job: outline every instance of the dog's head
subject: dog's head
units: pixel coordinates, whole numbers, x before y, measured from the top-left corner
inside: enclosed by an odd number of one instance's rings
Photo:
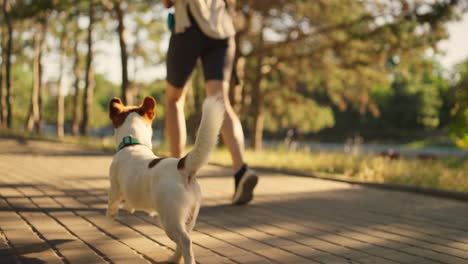
[[[152,97],[146,97],[140,106],[125,106],[119,98],[113,98],[109,103],[109,116],[115,129],[115,137],[117,145],[125,136],[134,136],[144,144],[151,146],[152,129],[151,124],[155,117],[156,100]]]

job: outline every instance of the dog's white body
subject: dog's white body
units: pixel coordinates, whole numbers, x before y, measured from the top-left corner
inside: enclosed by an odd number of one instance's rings
[[[129,146],[117,152],[114,157],[110,169],[110,180],[109,201],[107,215],[112,218],[117,214],[120,201],[125,200],[124,208],[132,212],[136,210],[143,210],[149,213],[157,213],[161,223],[166,233],[177,245],[176,252],[170,260],[177,263],[182,255],[186,264],[195,263],[189,233],[194,227],[201,203],[201,191],[195,175],[199,168],[206,164],[212,151],[216,144],[219,132],[224,116],[224,104],[216,98],[209,98],[204,101],[202,119],[194,147],[183,160],[175,158],[168,158],[162,159],[150,168],[149,164],[158,157],[154,155],[151,149],[151,142],[152,132],[151,125],[137,111],[127,114],[122,125],[116,128],[115,138],[117,144],[126,136],[131,136],[139,140],[142,144]]]
[[[116,187],[125,201],[125,208],[130,211],[137,210],[141,210],[151,213],[158,213],[164,226],[165,221],[163,212],[164,208],[176,208],[182,212],[193,208],[200,203],[201,197],[200,189],[196,179],[189,182],[187,176],[181,174],[177,168],[179,159],[169,158],[164,159],[152,168],[148,168],[148,164],[157,157],[152,152],[149,148],[143,145],[136,145],[121,151],[115,155],[110,169],[111,187]]]

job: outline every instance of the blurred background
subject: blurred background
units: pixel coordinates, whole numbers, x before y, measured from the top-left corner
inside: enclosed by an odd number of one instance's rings
[[[247,160],[257,167],[274,167],[324,173],[328,175],[369,181],[402,183],[464,191],[468,190],[468,2],[460,0],[261,0],[236,0],[235,16],[237,53],[229,97],[242,122],[248,143]],[[170,32],[167,28],[167,15],[173,9],[165,9],[159,1],[77,0],[1,0],[0,29],[1,71],[0,76],[0,136],[5,137],[23,137],[113,147],[112,136],[113,132],[107,112],[107,103],[114,95],[123,98],[130,104],[138,104],[144,96],[153,95],[158,102],[154,140],[159,153],[165,151],[163,140],[164,121],[165,58]],[[188,133],[193,139],[200,116],[201,105],[205,95],[202,71],[196,68],[189,83],[186,110]],[[218,163],[229,164],[229,154],[221,148],[213,158]]]

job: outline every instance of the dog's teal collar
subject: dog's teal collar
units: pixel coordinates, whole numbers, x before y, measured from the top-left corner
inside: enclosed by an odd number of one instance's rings
[[[129,146],[142,144],[139,140],[130,136],[124,136],[121,142],[118,146],[118,151],[122,150],[124,148]]]

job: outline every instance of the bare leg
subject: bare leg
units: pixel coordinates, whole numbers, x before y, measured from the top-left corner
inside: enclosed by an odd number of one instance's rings
[[[166,137],[169,142],[169,146],[171,155],[175,157],[182,157],[183,150],[185,146],[187,138],[184,111],[185,96],[186,94],[185,89],[181,88],[177,88],[173,86],[169,83],[166,83],[165,103],[166,107],[165,128]]]
[[[243,159],[244,149],[244,136],[241,124],[229,101],[228,90],[229,87],[227,82],[216,80],[210,80],[206,82],[206,86],[207,96],[222,96],[226,109],[226,113],[224,121],[221,129],[221,133],[224,141],[226,145],[230,152],[232,159],[232,167],[234,171],[238,171],[244,163],[244,157]]]

